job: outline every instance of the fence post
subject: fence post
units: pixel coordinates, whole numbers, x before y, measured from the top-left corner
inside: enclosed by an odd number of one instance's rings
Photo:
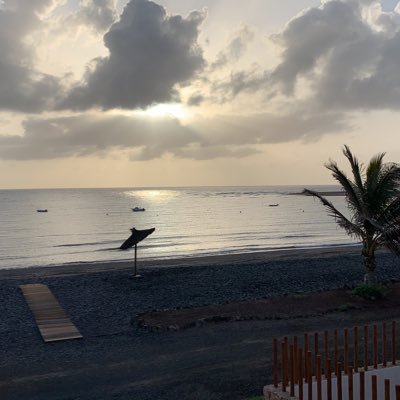
[[[386,322],[383,322],[382,325],[382,361],[383,367],[386,367],[387,365],[387,339],[386,326]]]
[[[317,400],[322,400],[322,380],[321,361],[321,356],[319,355],[317,355],[316,369],[317,369],[316,375],[317,383]]]
[[[396,400],[400,400],[400,385],[395,385],[395,392]]]
[[[287,380],[287,342],[284,340],[281,345],[282,345],[282,391],[285,392],[286,392]]]
[[[298,383],[298,377],[297,368],[298,362],[297,364],[298,348],[298,337],[296,336],[295,335],[293,339],[294,353],[294,367],[295,365],[294,372],[294,379],[295,383]]]
[[[297,358],[298,364],[297,368],[298,372],[298,379],[299,377],[298,385],[298,389],[299,393],[298,394],[299,400],[303,400],[303,371],[302,373],[303,367],[303,360],[302,353],[303,353],[301,348],[299,348],[298,351],[298,356]]]
[[[364,370],[367,371],[368,369],[368,327],[366,324],[364,327],[364,331],[363,350],[363,358]]]
[[[372,375],[371,378],[371,382],[372,390],[371,394],[372,396],[372,400],[377,400],[377,377],[376,375]]]
[[[295,369],[294,350],[294,345],[290,345],[289,347],[290,357],[290,396],[293,397],[294,397],[295,391],[294,393],[295,379]]]
[[[358,351],[359,353],[358,346],[358,328],[359,327],[355,326],[353,328],[353,334],[354,352],[353,356],[354,362],[354,371],[357,372],[358,372]]]
[[[315,332],[314,335],[314,365],[315,373],[317,373],[317,357],[319,353],[319,336],[318,332]]]
[[[349,355],[348,338],[348,330],[346,327],[344,330],[344,372],[347,376],[348,372]]]
[[[364,370],[361,370],[359,374],[359,395],[360,393],[359,399],[361,400],[365,400],[365,374]]]
[[[353,400],[353,370],[351,366],[348,366],[348,400]]]
[[[307,382],[308,382],[307,386],[308,392],[308,400],[313,400],[313,395],[312,372],[311,365],[312,357],[312,353],[313,352],[309,351],[307,353],[307,365],[308,377]]]
[[[336,366],[337,385],[337,400],[342,400],[342,377],[341,364],[339,361]]]
[[[306,383],[308,378],[307,361],[307,355],[309,348],[308,338],[308,334],[306,333],[304,333],[304,376]]]
[[[327,381],[327,400],[332,400],[332,389],[331,364],[330,359],[328,359],[326,363],[327,369],[325,373],[325,374]]]
[[[373,352],[374,368],[377,369],[378,367],[378,333],[377,326],[375,323],[373,326]]]
[[[336,366],[339,360],[338,359],[338,336],[337,329],[335,329],[334,332],[334,365]],[[337,373],[335,370],[335,374],[337,375]]]
[[[328,331],[326,330],[324,330],[324,352],[325,364],[326,364],[328,359],[330,358],[329,353],[329,342]]]
[[[279,375],[278,372],[278,340],[279,339],[275,338],[273,340],[273,371],[274,387],[277,388],[278,386]]]
[[[396,354],[397,350],[396,335],[396,321],[392,321],[392,364],[395,365],[396,365]]]
[[[390,400],[390,381],[389,379],[385,379],[384,381],[385,391],[385,400]]]

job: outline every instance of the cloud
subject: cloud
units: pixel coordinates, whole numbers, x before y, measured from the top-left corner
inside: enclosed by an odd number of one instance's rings
[[[398,73],[398,65],[400,65],[400,18],[398,7],[390,12],[384,12],[377,1],[347,1],[331,0],[319,8],[310,9],[291,21],[276,39],[283,46],[282,61],[268,76],[268,82],[289,98],[291,97],[302,98],[301,85],[308,84],[310,92],[307,101],[314,110],[336,110],[344,113],[361,110],[400,109],[400,77]]]
[[[226,47],[226,50],[219,52],[216,59],[210,66],[211,71],[218,69],[225,66],[229,63],[237,61],[244,53],[247,47],[248,43],[252,41],[254,37],[254,33],[250,29],[248,26],[244,26],[231,38]]]
[[[214,101],[221,103],[231,102],[239,95],[243,93],[247,94],[251,93],[262,92],[262,91],[266,92],[267,83],[268,79],[265,73],[260,73],[259,66],[255,66],[251,70],[231,72],[227,78],[217,79],[211,81],[211,93],[210,98]]]
[[[103,156],[114,150],[130,151],[135,150],[135,157],[142,160],[155,158],[178,148],[200,140],[197,135],[189,129],[181,125],[175,118],[157,118],[152,120],[139,116],[133,117],[118,115],[109,115],[103,116],[82,114],[76,116],[51,118],[47,119],[35,118],[28,119],[23,122],[24,136],[11,135],[7,136],[0,136],[0,159],[23,160],[53,159],[63,157],[93,155]]]
[[[158,103],[179,99],[178,88],[192,78],[205,64],[201,49],[197,42],[200,26],[205,16],[204,12],[194,11],[186,17],[168,15],[163,7],[146,0],[132,0],[126,5],[118,22],[113,23],[116,18],[114,0],[82,0],[76,12],[65,16],[59,14],[60,5],[52,0],[33,0],[28,2],[6,0],[0,8],[0,110],[33,113],[70,109],[80,111],[93,108],[111,109],[116,108],[136,109]],[[65,24],[74,29],[79,26],[92,27],[99,32],[111,27],[104,37],[104,43],[109,52],[108,57],[99,57],[91,61],[82,81],[71,86],[71,80],[44,73],[37,68],[38,62],[36,51],[36,45],[44,46],[50,31],[54,39],[66,33],[55,30],[48,31],[55,24],[49,24],[52,15],[58,24]]]
[[[318,140],[322,135],[334,132],[337,133],[349,129],[349,125],[340,113],[322,113],[311,114],[305,112],[301,109],[278,113],[257,113],[246,115],[231,115],[221,116],[210,119],[201,120],[196,123],[196,129],[202,133],[203,145],[212,146],[225,146],[229,149],[230,146],[257,146],[263,144],[270,144],[281,143],[299,140],[305,142],[312,142]]]
[[[224,79],[215,79],[212,85],[212,92],[222,102],[233,101],[238,95],[263,94],[265,102],[269,104],[279,101],[288,105],[300,104],[304,111],[310,113],[335,111],[347,114],[361,110],[398,110],[400,106],[400,76],[397,69],[400,64],[400,5],[396,6],[392,11],[383,11],[379,2],[371,0],[331,0],[323,2],[321,6],[307,9],[289,21],[281,32],[270,37],[281,50],[280,62],[270,70],[264,70],[255,64],[252,69],[233,72]]]
[[[191,95],[187,101],[187,105],[192,106],[198,106],[203,102],[204,98],[204,96],[200,93],[196,93],[192,95]]]
[[[32,33],[43,28],[43,24],[38,15],[52,5],[52,1],[48,0],[17,1],[5,0],[0,8],[0,109],[32,113],[40,112],[52,106],[55,97],[60,91],[60,86],[57,78],[40,72],[34,68],[35,54],[32,46],[28,44]]]
[[[134,109],[178,99],[180,87],[191,81],[192,85],[181,93],[190,106],[205,105],[205,114],[216,102],[227,103],[219,109],[228,110],[225,115],[217,115],[209,119],[197,117],[184,124],[171,117],[149,119],[136,113],[131,116],[106,113],[102,115],[88,113],[65,117],[55,117],[27,118],[23,124],[24,136],[0,136],[0,158],[16,160],[49,159],[72,156],[81,157],[88,155],[104,156],[115,151],[133,160],[151,160],[168,154],[177,158],[210,159],[221,157],[246,157],[258,152],[260,145],[293,141],[314,141],[328,133],[338,133],[350,128],[350,115],[357,110],[398,109],[400,105],[400,76],[397,69],[400,64],[400,6],[387,13],[375,1],[337,0],[326,1],[319,7],[307,9],[290,21],[273,39],[283,52],[276,66],[268,70],[254,63],[248,71],[233,70],[232,63],[242,58],[253,35],[249,28],[243,28],[232,37],[224,51],[219,53],[217,60],[201,72],[206,63],[198,43],[199,29],[206,14],[196,11],[186,17],[168,15],[164,8],[148,0],[131,0],[126,6],[118,22],[114,22],[104,36],[104,43],[110,55],[93,59],[82,82],[74,86],[63,100],[59,102],[61,90],[58,79],[35,70],[35,52],[27,44],[31,34],[43,28],[44,22],[39,17],[53,2],[41,0],[27,2],[7,1],[0,12],[0,108],[33,113],[51,110],[57,98],[58,108],[78,111],[100,108],[104,110],[119,108]],[[113,0],[85,1],[77,15],[100,31],[113,21]]]
[[[305,116],[299,110],[289,115],[279,115],[259,114],[245,117],[226,115],[211,119],[202,119],[186,127],[176,119],[168,117],[150,119],[141,115],[128,116],[120,115],[94,115],[84,114],[66,117],[48,118],[29,118],[23,122],[24,136],[12,135],[0,137],[0,160],[46,160],[72,156],[81,157],[92,155],[103,157],[116,151],[120,156],[140,161],[151,160],[169,154],[177,158],[185,158],[201,160],[223,157],[244,157],[260,152],[257,148],[260,144],[280,143],[296,140],[313,141],[324,133],[343,129],[345,125],[337,115],[323,115]]]
[[[207,160],[219,158],[232,158],[236,159],[245,157],[260,153],[262,151],[252,147],[240,146],[212,145],[205,145],[193,144],[195,145],[188,146],[184,148],[178,149],[174,152],[174,156],[178,158],[186,159],[199,160]]]
[[[116,17],[115,5],[113,0],[83,0],[80,5],[80,9],[76,15],[76,17],[79,23],[92,25],[96,31],[102,32],[109,28],[111,24],[115,21]]]
[[[176,85],[184,83],[193,77],[205,64],[201,49],[197,43],[200,25],[205,16],[204,12],[193,11],[185,18],[178,15],[168,16],[164,8],[150,1],[144,0],[131,0],[125,7],[119,21],[112,25],[109,31],[104,35],[104,43],[109,51],[109,56],[95,59],[92,64],[92,68],[88,70],[83,82],[73,88],[65,100],[58,107],[76,110],[89,109],[95,107],[99,107],[106,110],[117,108],[130,109],[149,106],[154,103],[167,102],[178,98]]]

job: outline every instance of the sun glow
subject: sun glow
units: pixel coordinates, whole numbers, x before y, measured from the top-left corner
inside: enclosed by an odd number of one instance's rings
[[[188,109],[181,104],[175,103],[167,103],[163,104],[158,104],[150,107],[143,111],[145,115],[153,117],[170,117],[180,119],[184,119],[189,117],[189,113]]]

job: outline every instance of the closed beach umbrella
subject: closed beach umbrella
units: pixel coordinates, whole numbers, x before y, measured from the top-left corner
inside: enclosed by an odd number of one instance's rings
[[[134,269],[135,267],[134,273],[134,277],[140,277],[140,275],[137,275],[137,267],[136,269],[137,261],[137,244],[148,236],[155,231],[155,228],[148,229],[144,230],[138,230],[134,228],[131,229],[132,234],[131,235],[120,247],[121,250],[125,250],[135,246]]]

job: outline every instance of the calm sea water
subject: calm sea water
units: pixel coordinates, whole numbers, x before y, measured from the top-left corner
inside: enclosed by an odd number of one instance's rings
[[[117,248],[130,234],[129,228],[145,229],[155,227],[156,231],[139,245],[138,254],[141,259],[181,257],[237,253],[294,248],[319,247],[354,243],[332,220],[316,199],[304,196],[294,196],[289,193],[302,191],[303,186],[268,186],[264,187],[219,187],[147,189],[70,189],[30,190],[0,190],[0,268],[10,268],[32,266],[46,266],[69,263],[133,259],[133,250],[121,251]],[[345,213],[346,209],[343,197],[330,197],[331,201]],[[313,186],[317,190],[338,190],[333,186]],[[131,212],[135,206],[145,208],[146,212]],[[48,213],[38,213],[36,209],[48,209]],[[280,204],[274,208],[269,204]]]

